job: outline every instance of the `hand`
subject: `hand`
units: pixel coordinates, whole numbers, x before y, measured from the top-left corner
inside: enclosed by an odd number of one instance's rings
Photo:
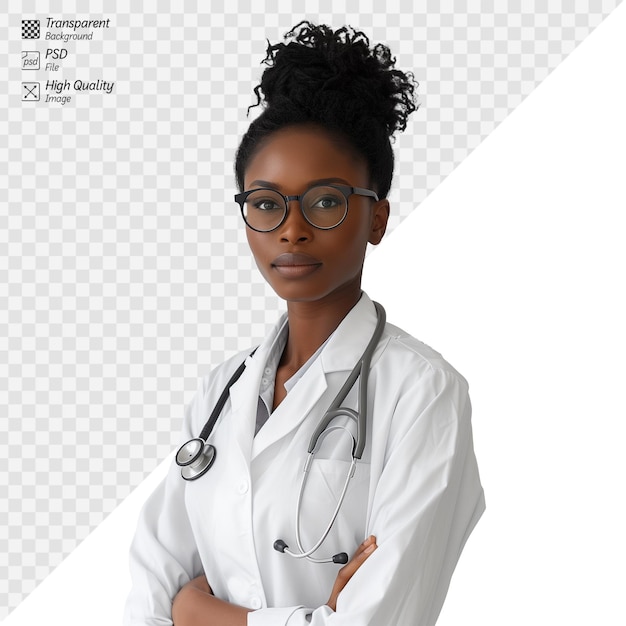
[[[354,574],[367,559],[377,548],[376,537],[370,536],[358,547],[351,560],[343,567],[339,571],[329,599],[326,604],[334,611],[336,610],[337,597],[350,580]]]

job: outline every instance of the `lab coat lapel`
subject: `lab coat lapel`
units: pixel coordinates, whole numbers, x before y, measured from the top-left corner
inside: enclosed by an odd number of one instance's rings
[[[252,459],[256,458],[265,450],[301,424],[327,388],[326,377],[320,359],[316,359],[304,375],[271,415],[254,439],[252,450]]]
[[[342,321],[333,334],[319,356],[273,413],[254,439],[252,446],[252,459],[256,458],[266,449],[284,437],[301,424],[309,414],[315,413],[314,419],[319,420],[326,409],[326,405],[320,407],[316,405],[331,383],[330,373],[339,372],[350,372],[364,351],[374,331],[376,324],[376,313],[373,303],[364,292],[361,299]],[[334,376],[332,382],[328,403],[332,400],[345,380],[344,376]]]
[[[320,355],[323,368],[326,374],[341,371],[351,371],[365,350],[375,330],[377,319],[377,313],[372,301],[364,291],[361,298],[340,324]]]
[[[247,466],[250,459],[255,427],[260,384],[267,357],[273,343],[286,321],[286,313],[280,319],[253,355],[247,357],[245,370],[239,379],[230,389],[230,397],[232,409],[232,425],[235,441],[242,454]]]

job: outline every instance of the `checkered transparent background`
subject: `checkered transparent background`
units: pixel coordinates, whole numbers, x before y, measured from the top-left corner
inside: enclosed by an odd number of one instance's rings
[[[302,17],[335,25],[352,24],[393,48],[400,68],[416,73],[422,106],[395,144],[398,165],[392,195],[392,229],[411,211],[618,5],[618,1],[467,3],[439,2],[389,1],[386,6],[370,1],[253,2],[212,2],[188,1],[173,9],[169,1],[133,3],[105,0],[83,3],[67,0],[43,2],[8,0],[8,10],[0,14],[0,46],[5,63],[0,69],[0,479],[0,619],[6,616],[171,450],[177,440],[183,408],[210,367],[259,340],[283,307],[255,270],[234,202],[233,154],[248,122],[245,112],[261,72],[267,37],[274,42]],[[22,80],[115,80],[114,93],[73,93],[67,105],[20,101]],[[46,17],[58,19],[110,19],[110,29],[95,29],[93,41],[45,42]],[[58,72],[20,70],[21,50],[41,50],[43,58],[47,46],[70,50]],[[21,41],[21,19],[42,19],[42,39]]]

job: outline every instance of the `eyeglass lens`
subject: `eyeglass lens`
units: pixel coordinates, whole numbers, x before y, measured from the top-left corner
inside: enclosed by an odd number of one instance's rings
[[[338,225],[344,219],[347,209],[347,200],[342,192],[332,187],[324,186],[318,186],[310,189],[301,197],[300,202],[301,209],[306,219],[313,225],[319,228],[328,229]],[[250,192],[244,204],[244,217],[249,226],[259,231],[268,231],[277,227],[284,218],[287,208],[284,197],[277,192],[267,189],[261,189]]]

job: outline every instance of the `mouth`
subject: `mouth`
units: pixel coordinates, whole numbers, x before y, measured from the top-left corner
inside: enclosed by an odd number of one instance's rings
[[[290,278],[297,278],[307,276],[318,270],[322,265],[321,261],[309,255],[301,253],[284,253],[277,257],[271,264],[274,269],[282,276]]]

